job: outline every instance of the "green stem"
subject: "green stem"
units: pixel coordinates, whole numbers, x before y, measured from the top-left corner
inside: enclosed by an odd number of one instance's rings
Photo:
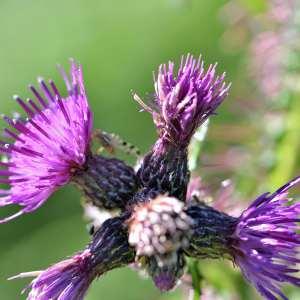
[[[299,94],[291,96],[291,104],[286,116],[286,130],[284,135],[281,141],[277,147],[276,157],[277,161],[276,166],[270,175],[269,182],[272,187],[281,185],[284,182],[290,180],[293,175],[296,165],[298,157],[299,159],[300,140],[299,136],[300,130],[300,121],[299,123],[300,107]]]
[[[198,261],[191,259],[190,258],[189,265],[189,272],[192,278],[192,285],[194,294],[193,295],[193,300],[200,300],[201,296],[201,285],[203,278],[199,268]]]
[[[194,171],[198,166],[198,161],[200,154],[202,146],[202,144],[206,136],[208,128],[209,123],[208,119],[195,133],[191,141],[189,148],[189,160],[188,162],[190,171]]]
[[[208,119],[196,132],[193,137],[190,144],[189,149],[189,170],[194,172],[197,168],[202,145],[207,133],[209,123]],[[188,271],[192,278],[193,296],[193,300],[200,300],[201,296],[201,285],[203,277],[200,271],[198,261],[190,258],[188,261]]]

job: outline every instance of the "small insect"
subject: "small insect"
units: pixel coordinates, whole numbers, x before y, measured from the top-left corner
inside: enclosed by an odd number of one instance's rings
[[[98,140],[102,147],[98,150],[100,151],[105,150],[109,152],[110,154],[114,154],[117,149],[118,149],[129,155],[131,155],[135,156],[139,158],[141,154],[140,150],[135,146],[125,141],[120,137],[117,135],[112,133],[108,133],[99,129],[96,129],[94,133],[94,137]]]

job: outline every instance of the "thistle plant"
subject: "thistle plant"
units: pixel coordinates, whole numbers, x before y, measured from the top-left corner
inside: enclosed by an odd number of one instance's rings
[[[196,130],[215,114],[218,107],[227,96],[230,86],[224,82],[225,74],[216,76],[216,64],[205,69],[202,59],[189,55],[183,57],[176,73],[173,61],[160,66],[154,81],[155,94],[152,100],[147,104],[135,93],[134,98],[152,117],[158,133],[157,140],[135,169],[120,160],[95,153],[91,145],[93,138],[93,119],[84,88],[81,66],[71,62],[70,78],[61,70],[69,94],[64,98],[51,80],[50,87],[40,79],[40,92],[30,87],[36,99],[25,102],[19,97],[15,98],[29,116],[25,121],[4,118],[11,128],[5,130],[12,142],[1,141],[1,151],[8,157],[2,165],[1,182],[10,186],[1,191],[0,205],[18,204],[23,208],[16,214],[1,221],[6,222],[20,215],[35,210],[47,200],[52,192],[70,182],[75,184],[82,193],[88,204],[100,209],[118,209],[120,214],[107,220],[91,234],[91,241],[86,247],[74,255],[42,271],[22,273],[12,278],[36,276],[26,289],[30,300],[38,299],[77,300],[83,299],[91,283],[110,270],[135,263],[146,271],[158,289],[165,292],[174,288],[186,270],[186,259],[190,257],[199,260],[208,258],[217,259],[229,259],[240,268],[245,277],[265,299],[287,299],[281,290],[281,285],[286,282],[300,287],[297,265],[299,261],[299,203],[289,204],[288,191],[300,181],[299,176],[274,192],[261,195],[238,217],[233,217],[204,203],[199,194],[187,193],[190,176],[188,165],[188,147]]]

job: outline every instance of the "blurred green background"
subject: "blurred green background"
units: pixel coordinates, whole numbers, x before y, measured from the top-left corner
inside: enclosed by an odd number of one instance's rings
[[[227,71],[227,80],[233,83],[231,94],[220,110],[218,116],[213,118],[199,164],[199,171],[212,190],[216,189],[222,180],[229,178],[236,184],[236,194],[243,200],[249,200],[264,188],[273,189],[299,172],[299,141],[300,108],[297,90],[284,86],[278,95],[270,100],[261,93],[249,70],[249,62],[251,58],[251,45],[256,33],[251,24],[265,24],[259,21],[269,8],[267,1],[257,0],[253,1],[187,0],[91,0],[39,1],[1,0],[0,5],[0,73],[1,113],[10,114],[19,109],[10,97],[16,93],[24,97],[30,96],[25,86],[35,81],[38,75],[54,79],[61,88],[63,84],[55,68],[56,62],[68,67],[68,58],[73,57],[83,65],[86,88],[95,118],[95,127],[116,133],[138,146],[145,152],[155,140],[155,131],[149,115],[138,112],[139,108],[130,96],[132,89],[143,95],[153,92],[152,72],[161,63],[171,59],[179,62],[180,55],[190,52],[196,55],[202,54],[207,64],[217,61],[219,72]],[[6,281],[6,278],[21,272],[42,269],[84,247],[88,240],[88,234],[82,218],[79,193],[71,186],[59,191],[36,212],[0,226],[0,299],[10,300],[26,298],[19,293],[29,280]],[[87,300],[100,299],[144,300],[165,299],[189,299],[181,289],[166,295],[159,294],[150,281],[127,269],[113,271],[94,283],[87,296]],[[241,278],[238,271],[231,268],[230,264],[206,261],[200,264],[207,283],[213,288],[221,299],[256,299],[257,295]],[[288,292],[291,299],[300,299],[300,293],[291,288]],[[1,208],[1,218],[12,212],[14,208]],[[257,31],[274,30],[267,25],[266,29],[260,27]],[[270,112],[280,116],[280,123]],[[233,22],[237,15],[242,22]],[[293,68],[293,76],[299,72]],[[238,9],[243,11],[242,17]]]

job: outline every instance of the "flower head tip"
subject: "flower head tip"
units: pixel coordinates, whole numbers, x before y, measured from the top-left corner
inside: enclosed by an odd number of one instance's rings
[[[230,86],[224,83],[225,73],[220,76],[216,76],[216,64],[211,66],[205,71],[203,62],[201,58],[196,59],[189,53],[186,57],[182,57],[180,66],[176,75],[174,69],[174,63],[170,61],[168,65],[164,64],[160,65],[157,76],[154,80],[155,82],[155,94],[154,101],[148,105],[144,104],[140,98],[136,95],[134,97],[144,108],[152,114],[154,122],[158,129],[160,137],[164,140],[180,146],[186,147],[195,131],[210,115],[214,114],[215,110],[226,97]]]

